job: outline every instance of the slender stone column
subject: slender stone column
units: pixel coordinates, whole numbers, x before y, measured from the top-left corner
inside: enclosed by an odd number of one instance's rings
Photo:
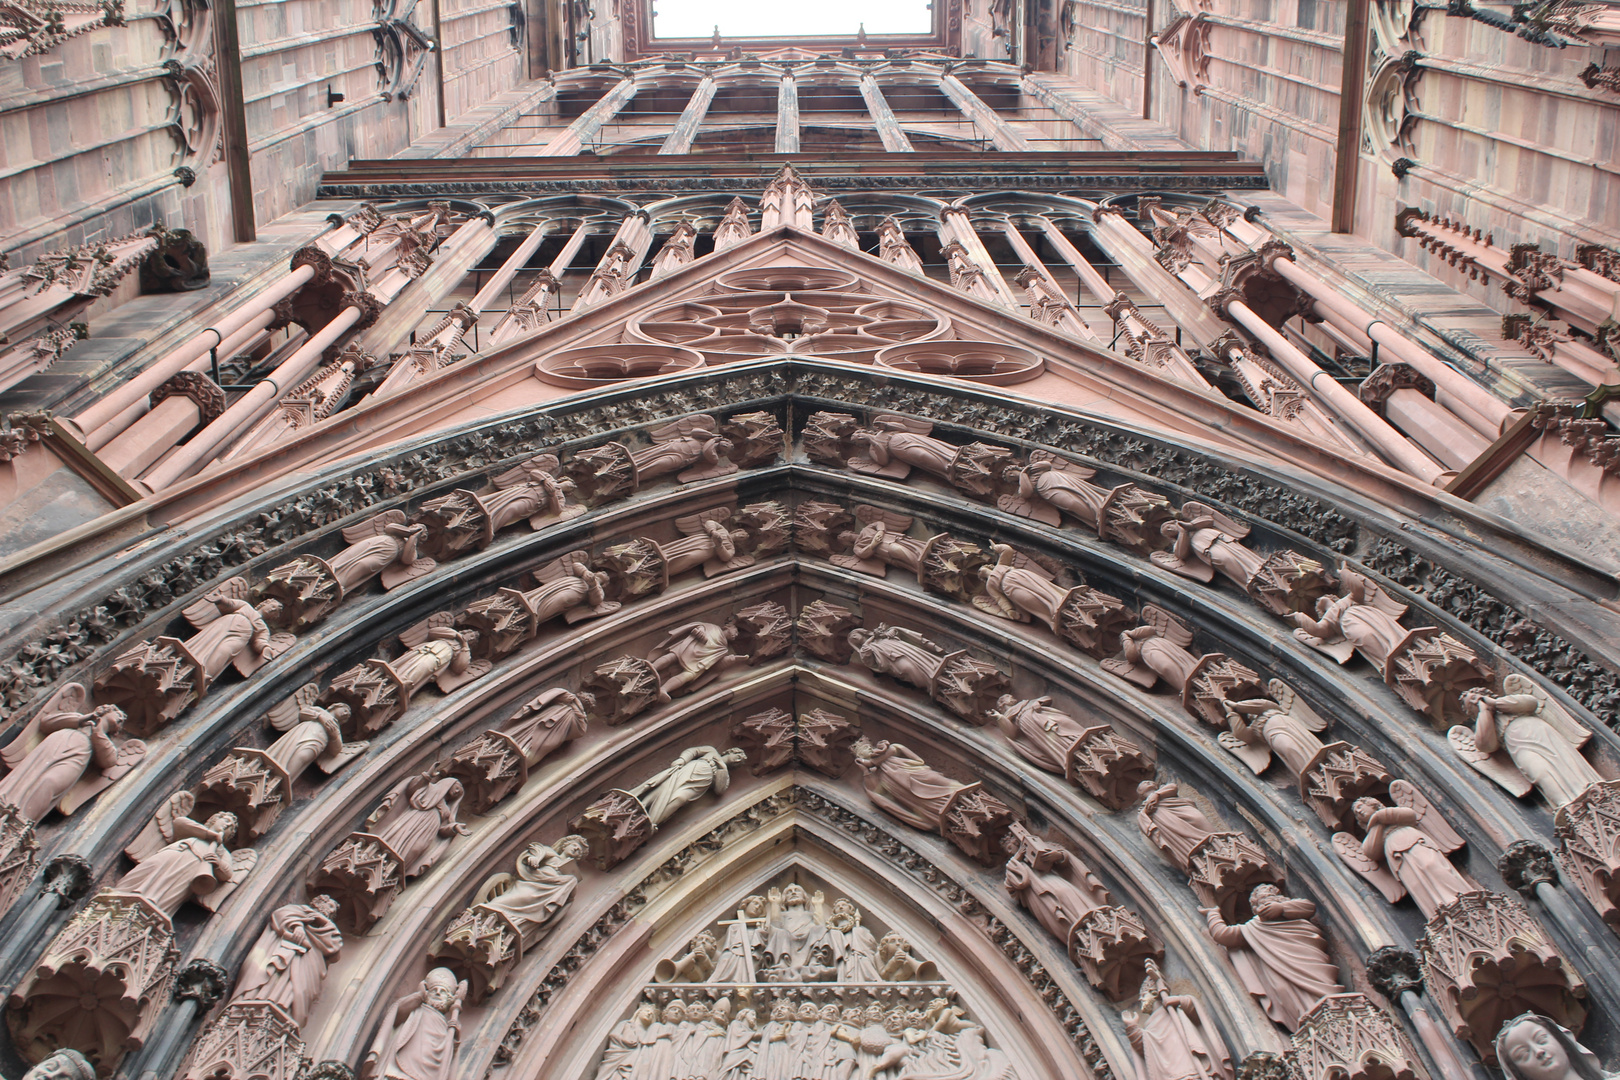
[[[631,286],[652,238],[648,214],[644,211],[637,211],[626,216],[615,236],[586,285],[576,297],[571,313],[580,311],[622,291]]]
[[[891,152],[913,152],[913,148],[900,126],[875,79],[868,74],[860,77],[859,88],[876,128],[885,150]]]
[[[611,88],[604,96],[573,121],[568,128],[554,137],[538,151],[536,156],[571,156],[580,152],[587,142],[594,139],[604,125],[611,121],[636,95],[639,86],[634,78],[625,77]]]
[[[1015,130],[970,89],[953,75],[945,74],[940,77],[939,88],[993,145],[999,150],[1013,152],[1027,152],[1033,149],[1026,138]]]
[[[351,328],[374,321],[382,309],[377,300],[364,292],[345,295],[345,306],[331,321],[271,373],[221,415],[142,479],[155,491],[173,484],[200,464],[211,460],[216,451],[234,436],[247,428],[278,402],[283,394],[307,378],[322,362],[325,349],[337,343]]]
[[[788,71],[781,75],[777,108],[777,118],[774,151],[779,154],[794,154],[800,152],[800,130],[799,107],[796,80],[792,72]]]
[[[203,422],[219,416],[225,407],[225,393],[203,373],[188,371],[177,375],[153,393],[153,406],[124,433],[105,446],[97,455],[104,464],[121,475],[132,478],[137,476]]]
[[[1060,307],[1052,307],[1043,321],[1082,338],[1095,341],[1099,338],[1068,301],[1039,258],[1011,221],[1003,221],[1002,231],[1015,251],[1029,270],[1019,275],[1020,281],[1025,281],[1025,274],[1033,273],[1045,287],[1042,292],[1062,302]],[[1035,296],[1038,285],[1032,281],[1026,288],[1032,298],[1030,314],[1032,318],[1042,318],[1042,314],[1037,312]]]
[[[86,437],[87,445],[93,450],[104,445],[124,429],[110,424],[165,382],[217,346],[225,347],[237,339],[244,341],[274,320],[270,308],[295,292],[315,276],[315,266],[306,264],[294,268],[288,276],[219,319],[188,342],[160,358],[156,362],[73,418],[72,422]]]
[[[534,226],[522,242],[505,261],[500,268],[478,292],[468,306],[474,314],[481,314],[525,265],[547,236],[546,226],[549,222],[543,222]]]
[[[1225,315],[1248,331],[1269,349],[1273,358],[1335,414],[1356,430],[1394,465],[1426,482],[1433,483],[1441,478],[1442,470],[1428,457],[1312,361],[1240,300],[1233,299],[1226,304]]]
[[[658,152],[662,155],[688,154],[717,90],[716,79],[711,75],[703,78],[694,89],[689,101]]]
[[[947,244],[953,239],[963,247],[971,261],[982,271],[984,279],[999,302],[1016,311],[1021,307],[1015,295],[996,267],[974,225],[968,211],[957,207],[949,207],[941,212],[942,232]]]
[[[1452,1045],[1426,1009],[1419,995],[1423,988],[1421,961],[1415,953],[1395,946],[1386,946],[1376,950],[1367,957],[1366,969],[1372,986],[1390,1000],[1398,1002],[1408,1016],[1444,1080],[1475,1080],[1474,1075],[1457,1055]]]

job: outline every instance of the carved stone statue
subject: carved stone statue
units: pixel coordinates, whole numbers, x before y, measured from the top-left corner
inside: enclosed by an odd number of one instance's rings
[[[768,925],[767,898],[759,895],[750,895],[743,900],[734,919],[721,921],[726,928],[725,938],[708,981],[714,983],[753,983],[758,981],[755,962],[755,951],[763,946],[759,929]]]
[[[668,632],[664,641],[649,657],[649,662],[660,678],[659,695],[661,701],[668,701],[678,692],[696,689],[728,667],[747,663],[748,657],[732,651],[732,645],[739,637],[739,630],[733,622],[723,626],[711,623],[693,622],[676,628]]]
[[[1095,530],[1098,536],[1145,555],[1166,546],[1163,525],[1175,515],[1167,499],[1128,483],[1109,489],[1089,482],[1096,472],[1045,451],[1034,451],[1025,467],[1006,471],[1005,478],[1017,486],[997,501],[1001,509],[1054,526],[1061,524],[1061,513],[1077,519]]]
[[[1544,1016],[1531,1012],[1509,1020],[1502,1026],[1495,1040],[1496,1058],[1507,1080],[1607,1080],[1614,1075],[1605,1070],[1596,1055],[1579,1042],[1571,1031]]]
[[[877,966],[878,940],[872,932],[861,923],[862,916],[858,908],[845,897],[833,901],[832,909],[826,920],[827,932],[834,945],[833,951],[837,961],[837,977],[839,982],[878,982],[882,977]]]
[[[1465,712],[1460,696],[1471,688],[1489,684],[1493,669],[1467,644],[1431,625],[1408,630],[1398,622],[1407,609],[1368,578],[1345,567],[1340,575],[1344,596],[1318,598],[1315,617],[1295,612],[1296,638],[1344,663],[1357,651],[1378,669],[1384,680],[1410,707],[1443,725]]]
[[[1271,865],[1265,852],[1243,833],[1218,830],[1195,804],[1179,795],[1176,783],[1155,786],[1151,779],[1140,784],[1138,791],[1144,800],[1137,817],[1140,831],[1176,865],[1189,874],[1189,883],[1204,905],[1219,908],[1228,922],[1249,918],[1248,899],[1254,887],[1263,883],[1282,884],[1283,875]]]
[[[61,1049],[52,1053],[25,1073],[21,1080],[96,1080],[97,1076],[96,1069],[79,1051],[72,1049]]]
[[[1229,1053],[1214,1027],[1201,1023],[1195,999],[1188,995],[1171,995],[1156,963],[1148,961],[1140,993],[1138,1010],[1124,1012],[1123,1019],[1128,1038],[1136,1054],[1138,1080],[1232,1080],[1233,1075]]]
[[[1138,784],[1153,777],[1153,767],[1138,746],[1114,732],[1108,725],[1083,726],[1067,714],[1053,707],[1050,696],[1022,701],[1004,693],[989,715],[1020,755],[1043,770],[1064,775],[1068,780],[1079,785],[1111,809],[1121,809],[1134,800]]]
[[[168,842],[154,849],[141,848],[137,866],[121,877],[114,887],[117,892],[140,896],[172,918],[186,900],[194,900],[214,911],[252,868],[256,854],[250,849],[230,850],[226,845],[236,836],[237,820],[231,813],[217,813],[201,824],[185,815],[191,808],[189,792],[182,792],[164,808],[173,814],[154,823]],[[168,831],[162,831],[162,822],[168,822]],[[135,857],[136,845],[127,852]]]
[[[847,464],[851,470],[894,479],[905,479],[914,467],[930,473],[960,489],[980,497],[994,496],[1004,489],[1003,473],[1016,461],[1012,451],[979,443],[958,446],[930,436],[933,426],[930,422],[900,415],[884,413],[874,416],[871,427],[851,432],[850,442],[865,447],[865,454],[849,457]]]
[[[407,778],[394,787],[366,820],[361,831],[351,834],[324,858],[310,884],[311,892],[325,891],[339,902],[338,923],[359,935],[384,916],[408,879],[420,876],[439,860],[455,836],[467,834],[468,828],[457,820],[464,789],[458,780],[425,773]]]
[[[668,767],[631,790],[611,790],[591,804],[569,827],[586,838],[599,868],[611,869],[644,843],[658,827],[685,806],[713,790],[719,796],[729,788],[731,767],[745,763],[747,754],[738,747],[721,751],[709,745],[685,749]]]
[[[1118,651],[1119,635],[1134,624],[1136,617],[1121,601],[1082,584],[1068,589],[1056,584],[1044,569],[1005,544],[992,544],[990,549],[998,555],[996,563],[981,568],[986,592],[973,598],[974,605],[996,616],[1023,622],[1032,616],[1058,636],[1095,656],[1106,657]]]
[[[1163,949],[1152,941],[1140,920],[1129,910],[1112,905],[1110,893],[1068,850],[1040,839],[1016,822],[1010,829],[1007,844],[1010,857],[1005,870],[1004,886],[1065,948],[1093,986],[1116,1000],[1133,993],[1144,973],[1147,959],[1162,958]]]
[[[516,874],[497,873],[479,887],[475,903],[452,920],[440,944],[434,949],[435,958],[448,960],[455,972],[467,980],[475,1004],[500,987],[526,951],[538,943],[570,902],[579,879],[564,870],[588,853],[588,843],[579,835],[565,835],[553,844],[531,843],[516,860]]]
[[[361,1074],[376,1080],[453,1080],[460,1033],[459,1014],[467,992],[466,983],[459,983],[451,971],[441,967],[430,970],[418,990],[397,1000],[365,1059]]]
[[[629,495],[646,482],[674,473],[678,482],[687,483],[735,472],[738,466],[728,458],[734,444],[720,436],[714,417],[699,414],[647,431],[653,445],[635,451],[618,441],[579,453],[564,465],[564,472],[576,483],[580,497],[592,506]]]
[[[493,478],[494,490],[478,493],[460,489],[424,503],[416,521],[428,530],[419,542],[423,552],[443,561],[470,549],[487,547],[500,531],[527,518],[532,529],[542,529],[554,523],[569,520],[585,512],[585,508],[568,504],[567,497],[574,484],[557,475],[558,461],[553,455],[541,455]]]
[[[530,771],[551,754],[586,732],[590,695],[577,695],[559,686],[547,689],[526,703],[505,723],[457,749],[445,771],[463,781],[468,804],[474,813],[484,814],[526,782]]]
[[[925,541],[906,535],[915,520],[911,517],[864,504],[856,507],[854,514],[857,521],[863,526],[858,533],[847,533],[842,537],[849,549],[848,554],[832,554],[830,560],[836,565],[880,577],[885,576],[889,567],[896,567],[920,578]]]
[[[331,918],[339,905],[325,894],[315,896],[308,905],[289,904],[276,909],[243,966],[232,1000],[267,1000],[284,1010],[300,1028],[307,1022],[312,1007],[322,991],[329,964],[338,959],[343,943],[342,934]]]
[[[1290,551],[1279,552],[1267,558],[1241,544],[1251,529],[1203,503],[1189,501],[1182,506],[1180,519],[1164,522],[1162,531],[1172,542],[1171,550],[1151,553],[1153,563],[1192,579],[1209,583],[1218,572],[1278,615],[1286,616],[1309,608],[1332,584],[1322,564]]]
[[[506,656],[537,635],[541,626],[561,615],[569,625],[618,611],[621,604],[608,599],[605,591],[609,578],[606,573],[592,570],[587,553],[576,550],[535,571],[540,586],[527,592],[504,587],[495,594],[473,602],[456,620],[477,633],[471,644],[483,658],[494,660]]]
[[[1230,699],[1263,697],[1265,692],[1256,672],[1218,652],[1196,656],[1187,649],[1193,643],[1193,631],[1185,623],[1155,605],[1144,605],[1141,614],[1143,625],[1120,634],[1121,656],[1103,661],[1103,668],[1148,690],[1161,679],[1181,695],[1184,708],[1217,727],[1226,727],[1224,704]]]
[[[706,577],[753,565],[754,557],[739,551],[739,544],[748,541],[747,533],[740,529],[734,530],[728,526],[733,511],[727,507],[716,507],[698,513],[677,518],[674,525],[683,538],[661,546],[665,557],[668,576],[672,577],[701,566]]]
[[[722,751],[709,745],[684,750],[668,768],[650,778],[628,792],[641,802],[651,823],[656,826],[669,820],[678,810],[712,790],[722,796],[730,785],[729,766],[746,763],[746,753],[738,747]]]
[[[184,616],[197,632],[185,640],[162,636],[121,652],[95,682],[96,698],[104,704],[119,706],[126,715],[126,728],[136,735],[147,735],[164,726],[202,696],[229,666],[246,678],[297,641],[291,633],[272,633],[266,616],[279,609],[279,601],[265,599],[257,608],[246,599],[251,590],[246,577],[232,578],[183,610]]]
[[[1231,730],[1218,734],[1218,741],[1259,775],[1266,770],[1275,755],[1295,777],[1301,797],[1331,829],[1345,829],[1354,826],[1353,802],[1362,796],[1385,794],[1391,777],[1381,764],[1360,748],[1340,741],[1325,745],[1316,735],[1329,726],[1290,686],[1275,678],[1266,685],[1270,697],[1224,702]]]
[[[1422,794],[1404,780],[1390,784],[1390,793],[1397,806],[1389,807],[1368,796],[1357,801],[1353,809],[1359,826],[1366,833],[1362,841],[1345,832],[1334,834],[1333,847],[1344,862],[1381,891],[1391,904],[1410,894],[1426,917],[1432,918],[1438,908],[1464,894],[1481,888],[1453,867],[1446,855],[1463,847],[1463,841]]]
[[[1288,898],[1275,886],[1267,884],[1254,888],[1249,904],[1255,916],[1239,925],[1228,925],[1217,909],[1204,908],[1209,936],[1223,947],[1245,986],[1271,1019],[1292,1032],[1298,1028],[1301,1019],[1322,996],[1342,992],[1337,969],[1329,956],[1320,930],[1312,920],[1317,906],[1310,900]]]
[[[1591,734],[1526,676],[1514,673],[1503,677],[1503,695],[1494,697],[1482,688],[1466,691],[1462,696],[1463,705],[1477,708],[1477,720],[1472,730],[1459,725],[1451,728],[1447,737],[1454,750],[1474,767],[1513,794],[1522,797],[1534,786],[1556,810],[1604,780],[1579,751],[1591,738]]]
[[[792,973],[780,981],[799,981],[802,972],[811,965],[819,949],[829,941],[829,933],[825,926],[825,897],[819,890],[813,896],[795,882],[780,890],[769,890],[767,917],[770,929],[766,945],[769,966],[779,972]]]
[[[875,805],[913,827],[940,834],[979,861],[992,862],[1001,847],[1001,839],[1014,818],[1009,807],[983,790],[982,782],[965,783],[951,779],[936,771],[905,746],[882,741],[874,744],[863,738],[854,743],[854,758],[865,774],[864,787]]]
[[[89,697],[81,683],[70,683],[55,695],[0,754],[9,771],[0,782],[0,802],[14,807],[23,818],[37,824],[54,806],[67,815],[127,772],[145,757],[145,743],[131,739],[120,745],[113,738],[120,733],[125,714],[112,704],[89,709]]]
[[[993,665],[972,657],[966,650],[947,651],[915,631],[881,624],[875,630],[860,628],[850,631],[848,638],[853,658],[876,673],[890,675],[921,689],[954,713],[976,724],[984,724],[989,718],[989,712],[1010,685],[1007,675]]]
[[[291,630],[302,629],[322,621],[334,608],[380,573],[384,589],[392,589],[433,571],[437,562],[418,552],[419,545],[428,528],[422,524],[407,524],[404,512],[396,509],[384,512],[364,522],[344,529],[341,534],[348,546],[329,560],[306,554],[269,571],[254,595],[258,600],[268,596],[281,604],[271,624]]]
[[[374,734],[405,713],[412,697],[431,681],[445,694],[487,673],[492,666],[488,660],[472,658],[477,631],[456,631],[454,614],[440,611],[398,635],[406,651],[395,660],[371,659],[336,676],[322,696],[323,703],[342,703],[349,708],[355,734]]]
[[[265,750],[238,746],[206,772],[196,790],[202,803],[235,813],[250,840],[263,835],[291,800],[292,785],[311,765],[319,765],[322,772],[330,775],[358,757],[369,747],[368,741],[344,742],[343,728],[350,718],[350,709],[340,702],[325,708],[319,704],[319,685],[310,682],[266,712],[270,727],[284,733]]]

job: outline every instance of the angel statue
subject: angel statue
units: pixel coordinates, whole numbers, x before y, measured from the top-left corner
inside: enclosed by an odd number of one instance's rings
[[[183,614],[198,632],[183,642],[183,651],[191,657],[206,683],[210,683],[232,665],[244,677],[252,675],[266,662],[292,645],[295,640],[291,634],[272,634],[262,612],[246,599],[251,586],[244,576],[230,580],[183,610]],[[260,606],[279,605],[277,601],[267,600]]]
[[[492,535],[525,518],[532,529],[539,530],[552,524],[573,519],[586,512],[584,507],[568,504],[567,493],[573,490],[573,483],[558,476],[559,460],[553,455],[539,455],[493,478],[497,493],[479,496],[489,519],[488,532]]]
[[[126,852],[138,864],[112,887],[118,892],[139,895],[172,919],[186,900],[194,900],[213,912],[241,882],[256,862],[256,853],[250,849],[230,850],[227,846],[237,833],[237,818],[231,813],[216,813],[200,824],[189,816],[195,805],[190,791],[180,791],[167,802]]]
[[[1186,502],[1181,509],[1181,519],[1164,522],[1162,534],[1174,542],[1170,551],[1154,552],[1150,557],[1155,564],[1192,579],[1207,583],[1219,572],[1247,592],[1252,579],[1265,565],[1265,558],[1240,543],[1250,533],[1250,527],[1237,522],[1209,506],[1199,502]]]
[[[890,566],[898,567],[915,575],[920,574],[925,542],[906,535],[915,520],[911,517],[863,504],[855,507],[854,516],[863,525],[858,533],[843,533],[840,538],[850,546],[849,553],[830,556],[830,561],[844,568],[880,577],[885,575]]]
[[[1390,903],[1396,903],[1409,893],[1427,918],[1432,918],[1439,908],[1464,894],[1481,888],[1450,864],[1447,855],[1460,849],[1465,842],[1410,782],[1399,780],[1390,783],[1390,797],[1397,805],[1390,808],[1371,796],[1358,799],[1354,805],[1355,820],[1366,835],[1361,841],[1345,831],[1333,834],[1333,845],[1340,859],[1382,892]]]
[[[448,968],[438,967],[429,971],[417,990],[397,1000],[391,1009],[362,1066],[361,1075],[369,1080],[454,1080],[460,1033],[460,1012],[467,993],[468,983],[458,980]]]
[[[984,581],[985,592],[974,597],[973,605],[990,614],[1013,621],[1028,622],[1032,615],[1042,624],[1056,632],[1060,629],[1059,612],[1072,590],[1055,584],[1052,575],[1026,556],[1006,544],[994,543],[989,546],[996,557],[995,563],[980,568],[979,573]]]
[[[1398,621],[1408,608],[1386,593],[1375,583],[1361,574],[1346,568],[1341,571],[1341,582],[1346,591],[1342,597],[1320,597],[1317,603],[1315,619],[1302,611],[1291,616],[1298,628],[1295,633],[1296,638],[1345,664],[1357,650],[1382,672],[1389,658],[1415,633],[1436,628],[1427,627],[1408,630]]]
[[[725,475],[737,471],[737,466],[725,457],[734,448],[730,440],[720,437],[714,417],[702,414],[686,417],[648,432],[654,445],[631,454],[638,483],[673,472],[678,473],[677,479],[683,483]]]
[[[1044,451],[1031,452],[1028,465],[1008,473],[1008,479],[1016,479],[1018,485],[1016,494],[1003,495],[998,501],[1000,509],[1056,527],[1061,524],[1060,511],[1080,520],[1100,533],[1104,506],[1113,490],[1089,482],[1095,475],[1095,470],[1078,465]]]
[[[395,508],[344,529],[341,534],[348,546],[328,560],[307,553],[269,571],[258,592],[279,601],[281,608],[271,622],[287,629],[300,629],[322,621],[331,610],[379,573],[384,589],[392,589],[431,572],[438,564],[419,550],[427,528],[423,523],[408,524],[404,512]]]
[[[1193,643],[1193,629],[1155,605],[1143,605],[1141,613],[1143,625],[1120,634],[1122,652],[1120,657],[1103,660],[1104,669],[1150,690],[1161,678],[1178,692],[1182,692],[1201,660],[1187,648]]]
[[[722,796],[730,785],[730,766],[745,764],[747,757],[745,750],[735,747],[722,751],[712,746],[699,746],[685,749],[671,765],[628,792],[639,801],[653,825],[663,824],[684,806],[700,798],[711,790]]]
[[[10,770],[0,782],[0,803],[12,806],[28,821],[37,823],[55,806],[66,816],[125,774],[145,757],[145,743],[131,738],[120,745],[113,737],[121,733],[124,714],[117,706],[105,705],[91,709],[89,695],[83,684],[71,683],[56,693],[12,742],[0,750],[0,758]]]
[[[488,672],[492,665],[486,660],[472,660],[471,648],[476,631],[457,631],[452,624],[454,617],[447,612],[434,615],[399,635],[408,652],[388,664],[408,697],[432,680],[442,693],[448,693]]]
[[[1156,962],[1148,958],[1137,1009],[1126,1011],[1122,1016],[1128,1039],[1134,1051],[1137,1080],[1232,1080],[1233,1073],[1229,1054],[1217,1031],[1201,1021],[1195,1000],[1189,995],[1172,995]]]
[[[363,753],[370,746],[368,741],[344,742],[343,725],[350,719],[350,709],[341,702],[322,707],[317,683],[308,683],[301,687],[293,696],[271,708],[265,716],[272,729],[284,733],[265,750],[266,757],[280,768],[290,780],[297,780],[310,765],[318,765],[323,773],[331,775]]]
[[[1461,725],[1450,727],[1447,738],[1454,750],[1473,767],[1519,798],[1536,788],[1556,810],[1604,779],[1579,752],[1592,735],[1525,675],[1514,673],[1503,678],[1503,695],[1493,697],[1483,688],[1468,689],[1461,698],[1465,707],[1478,710],[1474,729]]]
[[[729,570],[741,569],[754,564],[753,556],[738,553],[738,544],[749,539],[744,530],[731,530],[727,524],[733,516],[730,508],[718,507],[675,519],[675,524],[683,539],[660,545],[666,559],[668,576],[672,577],[701,565],[707,578]]]
[[[1258,775],[1264,772],[1274,754],[1295,777],[1302,776],[1325,747],[1317,735],[1329,726],[1293,689],[1279,679],[1271,679],[1267,686],[1270,697],[1237,701],[1225,701],[1224,706],[1231,729],[1216,736],[1219,742]]]
[[[948,481],[959,447],[930,436],[933,426],[930,422],[887,413],[874,416],[871,428],[859,429],[852,434],[850,441],[867,446],[865,456],[851,457],[848,463],[852,470],[895,479],[905,479],[914,466]]]

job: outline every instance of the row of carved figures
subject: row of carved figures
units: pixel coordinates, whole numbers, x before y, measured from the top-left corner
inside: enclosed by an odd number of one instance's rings
[[[720,423],[709,417],[692,417],[653,431],[653,445],[637,452],[618,442],[587,452],[565,466],[544,455],[496,477],[491,492],[458,491],[426,502],[412,520],[395,509],[343,530],[346,547],[328,560],[309,553],[270,570],[258,584],[243,575],[219,585],[182,612],[195,631],[189,638],[159,637],[125,649],[95,679],[93,692],[74,682],[57,691],[0,753],[9,772],[0,783],[0,811],[10,852],[33,851],[33,827],[54,807],[68,815],[143,760],[147,744],[124,734],[150,736],[194,704],[230,667],[247,677],[293,644],[295,632],[314,625],[377,578],[386,590],[426,575],[447,558],[489,544],[502,529],[526,520],[537,530],[585,512],[570,502],[570,470],[596,478],[603,455],[628,462],[628,481],[611,492],[592,481],[595,501],[627,496],[645,481],[678,471],[682,483],[736,468],[723,454],[743,445],[755,465],[779,450],[780,430],[767,414],[748,414]],[[585,552],[572,553],[537,571],[537,588],[501,590],[457,616],[436,616],[402,635],[404,655],[366,662],[340,675],[318,701],[326,710],[302,716],[316,692],[307,689],[269,718],[286,736],[266,751],[243,750],[211,773],[204,786],[264,789],[230,808],[245,812],[253,835],[261,835],[280,811],[292,782],[312,763],[331,773],[367,746],[337,738],[375,734],[405,711],[413,695],[431,682],[446,692],[482,674],[557,616],[571,622],[617,610],[621,600],[661,591],[671,576],[702,566],[708,573],[740,568],[787,545],[785,513],[771,503],[737,512],[721,506],[678,520],[685,539],[662,545],[643,538],[608,548],[596,569]],[[8,905],[31,877],[36,863],[30,858],[9,867],[0,884],[0,904]],[[335,734],[318,738],[317,722]]]
[[[1094,472],[1041,450],[1022,460],[1011,450],[982,443],[958,446],[930,436],[931,424],[895,414],[878,414],[866,429],[849,413],[812,414],[802,444],[812,460],[900,480],[920,469],[975,497],[995,500],[1001,508],[1054,526],[1071,516],[1113,541],[1179,574],[1206,582],[1224,576],[1267,610],[1295,624],[1294,638],[1344,664],[1361,654],[1408,705],[1444,729],[1457,755],[1516,796],[1538,789],[1555,812],[1564,858],[1584,893],[1608,921],[1620,923],[1620,845],[1606,823],[1620,803],[1620,784],[1604,777],[1580,752],[1593,735],[1529,677],[1511,672],[1501,676],[1469,645],[1435,626],[1403,626],[1407,606],[1346,562],[1335,576],[1320,562],[1287,549],[1264,556],[1243,544],[1250,529],[1203,503],[1187,502],[1177,512],[1163,497],[1128,483],[1107,489],[1090,482]],[[1135,613],[1121,600],[1086,585],[1076,570],[1065,571],[1078,585],[1059,585],[1050,567],[1003,544],[988,551],[946,534],[910,536],[913,519],[874,507],[807,501],[795,510],[796,546],[850,569],[881,576],[895,567],[915,575],[922,586],[997,616],[1046,626],[1059,638],[1101,659],[1104,668],[1149,690],[1161,682],[1180,695],[1188,712],[1220,730],[1220,743],[1259,773],[1277,758],[1298,778],[1300,793],[1329,827],[1348,827],[1354,799],[1388,782],[1383,767],[1359,748],[1314,738],[1325,726],[1291,689],[1220,653],[1193,653],[1194,629],[1152,604]]]

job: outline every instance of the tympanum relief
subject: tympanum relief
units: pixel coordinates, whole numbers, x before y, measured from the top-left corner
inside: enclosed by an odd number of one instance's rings
[[[596,1080],[792,1080],[815,1077],[830,1080],[944,1080],[949,1077],[1015,1080],[1011,1065],[930,960],[919,957],[910,942],[844,896],[831,899],[819,882],[807,886],[795,878],[774,883],[747,897],[674,956],[663,959],[628,1017],[612,1030],[595,1075]]]

